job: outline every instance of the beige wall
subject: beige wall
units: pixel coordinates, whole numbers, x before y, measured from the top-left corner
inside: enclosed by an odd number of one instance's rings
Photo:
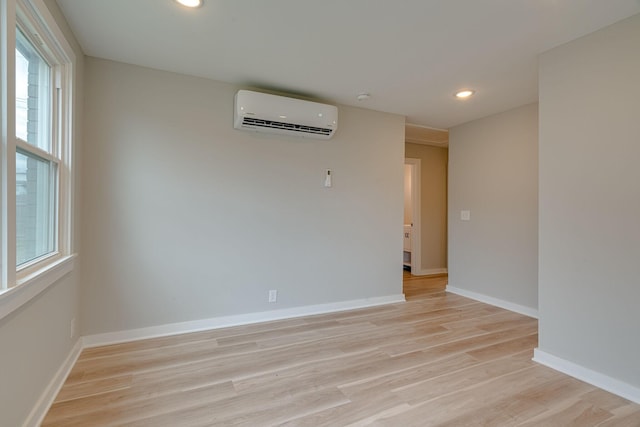
[[[523,312],[534,312],[537,308],[537,278],[538,218],[537,191],[538,169],[537,151],[538,147],[538,123],[537,104],[532,104],[455,127],[450,129],[449,158],[449,286],[524,307]],[[470,221],[461,221],[461,210],[470,210]]]
[[[84,229],[84,292],[82,302],[84,334],[94,334],[201,319],[401,294],[404,117],[350,107],[339,106],[339,128],[333,140],[325,141],[267,135],[233,130],[233,101],[237,87],[223,83],[91,58],[87,59],[85,138],[88,142],[83,159],[85,192]],[[333,170],[333,188],[323,187],[326,168]],[[268,289],[278,289],[278,304],[267,303]]]
[[[640,169],[638,165],[640,154],[640,14],[540,55],[540,97],[540,350],[621,381],[635,387],[635,399],[640,402],[640,342],[638,338],[640,289]]]
[[[423,272],[439,270],[447,268],[447,174],[448,150],[444,148],[412,143],[405,143],[405,158],[421,159],[421,178],[420,182],[421,202],[421,268]]]
[[[77,341],[78,335],[70,337],[71,319],[79,319],[79,284],[80,258],[75,261],[75,270],[61,279],[29,302],[0,321],[0,426],[19,426],[23,424]],[[46,4],[77,55],[76,82],[74,101],[75,105],[74,126],[75,137],[73,143],[75,157],[81,153],[82,93],[83,63],[84,57],[54,0],[44,0]],[[80,238],[78,217],[81,204],[79,186],[74,191],[75,202],[73,240],[77,252]],[[75,173],[78,178],[79,164],[75,162]]]
[[[0,341],[1,345],[0,356],[0,426],[21,426],[25,421],[47,387],[68,356],[78,337],[70,338],[70,323],[72,318],[78,317],[78,273],[74,272],[60,280],[28,303],[0,321]]]

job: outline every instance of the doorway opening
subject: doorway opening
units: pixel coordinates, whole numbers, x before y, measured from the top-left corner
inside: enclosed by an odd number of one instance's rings
[[[421,271],[421,224],[420,207],[421,203],[420,198],[420,175],[421,159],[406,158],[404,166],[404,216],[403,239],[403,269],[411,272],[416,273]]]

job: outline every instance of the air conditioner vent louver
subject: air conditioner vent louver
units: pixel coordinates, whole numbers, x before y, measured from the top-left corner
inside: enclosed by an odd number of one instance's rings
[[[319,139],[330,139],[336,131],[338,123],[337,107],[320,103],[244,90],[239,90],[235,96],[234,125],[235,129],[266,133],[277,134]]]
[[[288,123],[258,119],[251,117],[244,117],[242,123],[243,126],[252,126],[266,128],[289,130],[299,132],[322,135],[331,135],[334,129],[324,128]]]

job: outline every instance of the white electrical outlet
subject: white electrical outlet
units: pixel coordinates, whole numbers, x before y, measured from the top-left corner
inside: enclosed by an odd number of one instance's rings
[[[277,302],[277,290],[269,290],[268,297],[268,301],[269,303],[273,303]]]
[[[71,319],[70,326],[70,338],[74,338],[76,335],[76,319],[75,317]]]
[[[460,213],[460,217],[462,221],[470,221],[470,211],[468,210],[461,210]]]

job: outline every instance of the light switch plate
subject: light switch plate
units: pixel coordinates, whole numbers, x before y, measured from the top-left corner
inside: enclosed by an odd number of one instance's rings
[[[464,221],[470,221],[470,211],[468,210],[461,210],[460,213],[460,219]]]

